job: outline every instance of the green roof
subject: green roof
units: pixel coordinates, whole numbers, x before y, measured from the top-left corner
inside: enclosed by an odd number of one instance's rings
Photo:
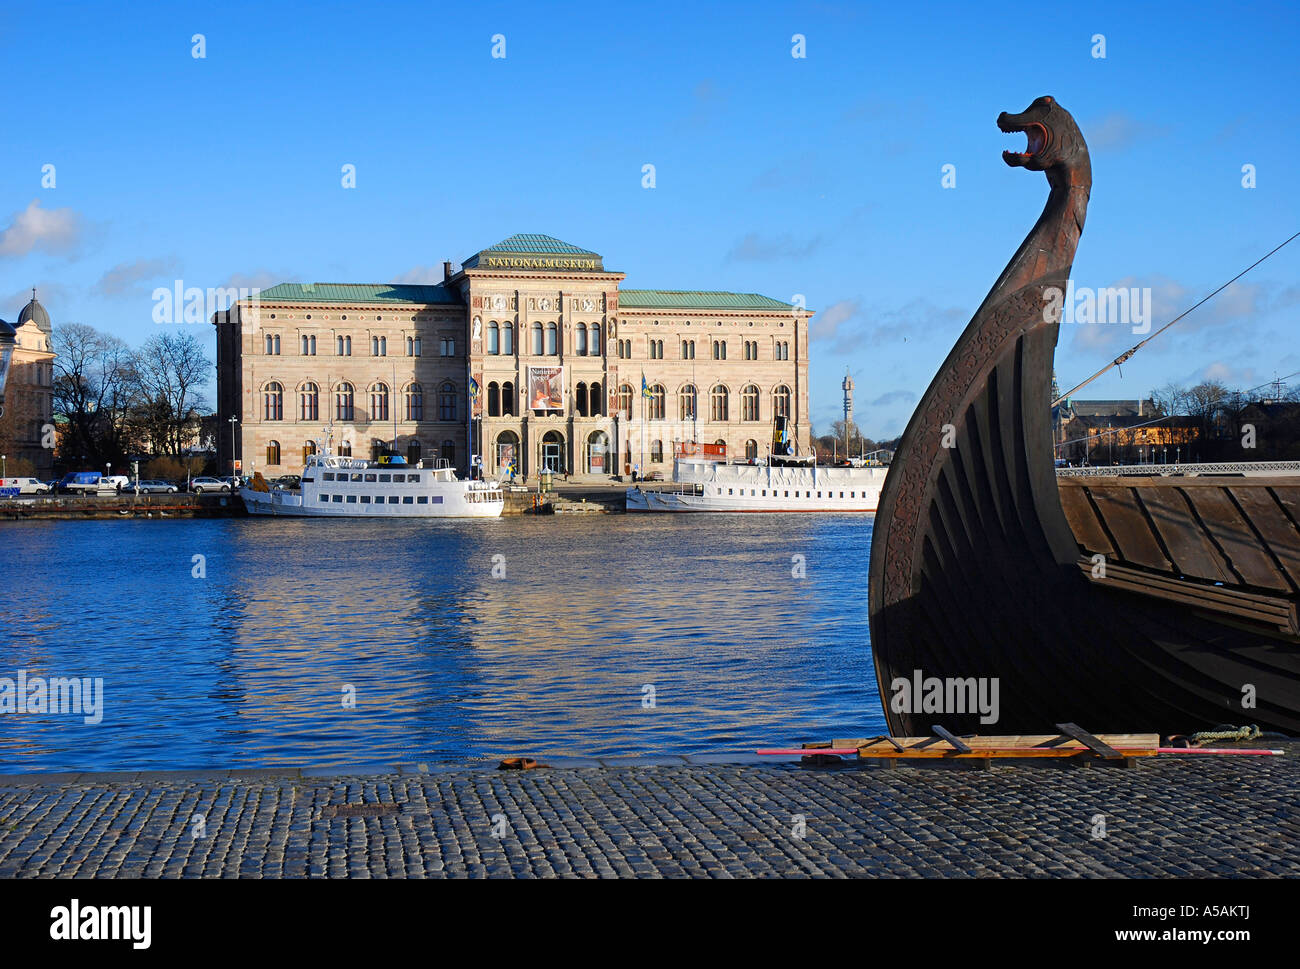
[[[457,292],[442,285],[336,283],[283,283],[260,291],[258,299],[265,302],[276,301],[387,303],[401,304],[459,304],[462,300]]]
[[[619,293],[619,306],[625,308],[670,309],[739,309],[762,310],[790,310],[794,305],[753,293],[737,293],[721,291],[692,291],[621,289]]]
[[[516,234],[482,251],[489,252],[538,253],[596,256],[597,253],[573,245],[544,234]]]

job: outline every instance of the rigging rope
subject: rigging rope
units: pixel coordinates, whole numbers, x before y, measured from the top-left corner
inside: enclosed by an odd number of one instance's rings
[[[1121,365],[1126,362],[1139,350],[1169,328],[1252,270],[1300,236],[1299,231],[1252,264],[1146,338],[1087,379],[1053,401],[1051,406],[1056,406],[1113,368]]]
[[[1197,747],[1212,741],[1244,741],[1264,738],[1277,739],[1289,739],[1285,734],[1261,731],[1257,724],[1246,727],[1236,727],[1230,724],[1218,725],[1213,731],[1204,731],[1193,734],[1187,739]]]

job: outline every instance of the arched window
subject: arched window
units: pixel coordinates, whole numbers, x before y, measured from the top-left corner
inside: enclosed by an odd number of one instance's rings
[[[679,421],[694,421],[697,417],[697,388],[692,384],[686,384],[679,392]]]
[[[715,422],[725,422],[729,420],[729,391],[724,385],[715,385],[711,391],[711,420]]]
[[[504,324],[502,331],[502,353],[506,355],[514,355],[514,327],[512,323],[508,322]]]
[[[604,412],[604,404],[601,384],[594,382],[590,385],[589,394],[589,416],[602,416]]]
[[[544,351],[544,343],[543,328],[541,322],[535,322],[532,326],[531,330],[532,336],[532,354],[538,356],[542,355]]]
[[[439,419],[443,421],[451,421],[456,420],[457,402],[456,387],[450,382],[445,382],[439,390]]]
[[[584,323],[578,323],[576,331],[575,354],[581,356],[587,355],[587,329]]]
[[[500,385],[494,381],[488,383],[487,392],[487,416],[492,417],[498,417],[501,413],[501,404]]]
[[[587,386],[585,382],[579,382],[575,387],[574,402],[578,415],[584,417],[588,416],[588,409]]]
[[[514,416],[516,413],[516,402],[515,387],[513,382],[506,381],[502,385],[501,395],[502,409],[502,414],[508,416]]]
[[[306,421],[319,421],[319,388],[314,382],[308,382],[302,386],[300,393],[300,419]]]
[[[558,354],[558,333],[556,323],[548,323],[546,329],[546,354],[550,356],[554,356]]]
[[[349,383],[345,382],[337,386],[335,394],[336,410],[336,420],[350,422],[354,420],[354,387]]]
[[[682,359],[695,359],[695,342],[692,340],[682,340]]]
[[[601,333],[599,324],[591,324],[589,334],[588,354],[594,356],[599,356],[601,353]]]
[[[271,466],[277,466],[280,464],[281,452],[280,442],[273,440],[268,443],[266,451],[267,464]]]
[[[619,402],[618,407],[623,416],[629,419],[631,418],[633,390],[630,384],[624,384],[619,386],[618,399]]]
[[[791,393],[789,387],[785,385],[778,385],[773,392],[773,417],[784,417],[789,418],[791,414],[790,403],[791,405]]]
[[[412,383],[406,388],[405,397],[405,420],[410,421],[423,421],[423,394],[422,385],[418,383]]]
[[[389,387],[385,384],[380,382],[373,385],[370,389],[370,421],[387,421],[389,417]]]
[[[760,420],[759,401],[759,388],[754,385],[746,385],[742,391],[742,421],[756,421]]]
[[[418,440],[413,439],[408,443],[407,450],[407,461],[411,464],[417,464],[422,458],[422,446]]]
[[[650,461],[656,463],[662,463],[664,459],[664,452],[662,440],[656,439],[651,442]]]
[[[269,421],[279,421],[283,419],[283,389],[281,384],[277,382],[272,382],[266,386],[264,393],[264,420]]]
[[[714,340],[712,344],[712,356],[714,360],[723,360],[727,359],[727,346],[725,340]]]
[[[303,464],[306,465],[310,457],[316,453],[316,445],[312,440],[304,443],[302,450],[303,458]]]
[[[490,354],[499,354],[500,350],[500,330],[498,322],[490,322],[488,329],[488,347],[487,352]]]
[[[647,420],[665,420],[665,388],[658,383],[650,387],[650,396],[648,403]]]
[[[337,452],[340,457],[352,457],[352,448],[351,441],[347,439],[343,439],[340,444]]]
[[[751,439],[746,442],[745,449],[745,453],[746,459],[753,460],[758,458],[758,445],[756,441]]]

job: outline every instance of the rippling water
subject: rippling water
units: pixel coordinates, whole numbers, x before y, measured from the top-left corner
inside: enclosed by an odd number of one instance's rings
[[[103,677],[103,723],[86,725],[78,715],[0,714],[0,770],[110,770],[361,764],[416,760],[462,762],[514,754],[591,756],[750,751],[759,746],[879,732],[883,726],[868,644],[866,579],[871,519],[854,516],[626,516],[410,522],[255,520],[6,523],[0,529],[6,587],[0,677]],[[195,555],[205,556],[206,578],[193,578]],[[803,556],[807,577],[793,578],[794,556]],[[355,689],[355,707],[342,703],[346,687]]]

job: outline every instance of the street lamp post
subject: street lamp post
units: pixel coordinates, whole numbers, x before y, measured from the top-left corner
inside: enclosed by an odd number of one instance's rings
[[[236,473],[235,465],[236,459],[235,430],[235,426],[238,422],[238,418],[235,414],[228,419],[231,427],[231,449],[232,459],[231,472],[232,478]]]

